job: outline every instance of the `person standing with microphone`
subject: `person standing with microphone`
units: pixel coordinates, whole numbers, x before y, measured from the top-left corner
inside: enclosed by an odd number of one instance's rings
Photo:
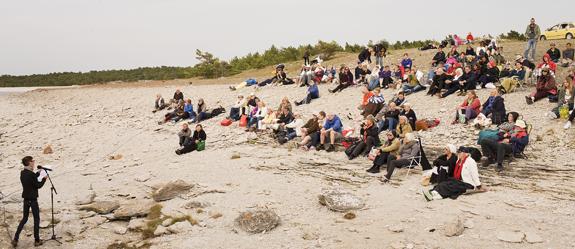
[[[25,224],[27,223],[30,209],[32,210],[34,221],[34,237],[35,239],[34,246],[39,246],[43,244],[39,237],[40,214],[39,206],[37,201],[38,195],[38,190],[43,186],[46,181],[46,175],[39,182],[38,179],[40,172],[34,172],[35,168],[35,162],[32,156],[27,156],[22,159],[22,162],[24,168],[21,172],[20,178],[23,189],[22,193],[23,203],[23,217],[19,224],[13,239],[12,244],[13,247],[17,247],[19,236]]]

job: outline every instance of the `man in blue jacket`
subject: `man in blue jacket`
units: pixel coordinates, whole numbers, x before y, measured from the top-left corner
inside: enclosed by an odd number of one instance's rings
[[[297,106],[304,104],[308,104],[310,103],[312,99],[316,99],[319,98],[319,89],[316,83],[314,82],[312,82],[308,88],[306,98],[301,101],[296,101],[295,104]]]
[[[342,123],[340,119],[336,114],[331,113],[327,115],[327,119],[320,133],[320,145],[316,147],[317,151],[324,149],[328,152],[336,151],[334,145],[336,140],[343,138],[342,131],[343,127]],[[329,135],[330,142],[329,146],[325,149],[325,139]]]

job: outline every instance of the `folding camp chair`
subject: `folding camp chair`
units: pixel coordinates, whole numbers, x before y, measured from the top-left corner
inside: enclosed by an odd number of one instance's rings
[[[422,169],[427,168],[431,168],[431,166],[428,161],[424,152],[422,144],[421,137],[418,136],[417,139],[418,139],[418,143],[420,147],[420,150],[417,156],[411,158],[411,160],[410,164],[407,168],[407,170],[405,178],[407,178],[409,175],[412,169],[416,167],[416,166],[420,166]]]

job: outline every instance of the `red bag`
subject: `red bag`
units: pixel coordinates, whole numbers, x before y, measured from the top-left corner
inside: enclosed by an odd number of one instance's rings
[[[220,124],[223,126],[228,126],[232,124],[232,120],[230,119],[226,119],[222,120]]]
[[[246,127],[248,122],[247,117],[246,115],[242,115],[240,119],[239,126],[240,127]]]

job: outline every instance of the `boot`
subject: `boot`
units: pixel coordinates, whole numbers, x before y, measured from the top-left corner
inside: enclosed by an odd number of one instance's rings
[[[373,165],[370,169],[366,170],[367,172],[371,173],[376,174],[380,172],[380,167],[376,165]]]
[[[325,145],[321,144],[317,146],[316,149],[318,151],[324,150],[324,146]]]
[[[331,152],[335,151],[335,148],[333,144],[330,144],[326,150],[326,152]]]

